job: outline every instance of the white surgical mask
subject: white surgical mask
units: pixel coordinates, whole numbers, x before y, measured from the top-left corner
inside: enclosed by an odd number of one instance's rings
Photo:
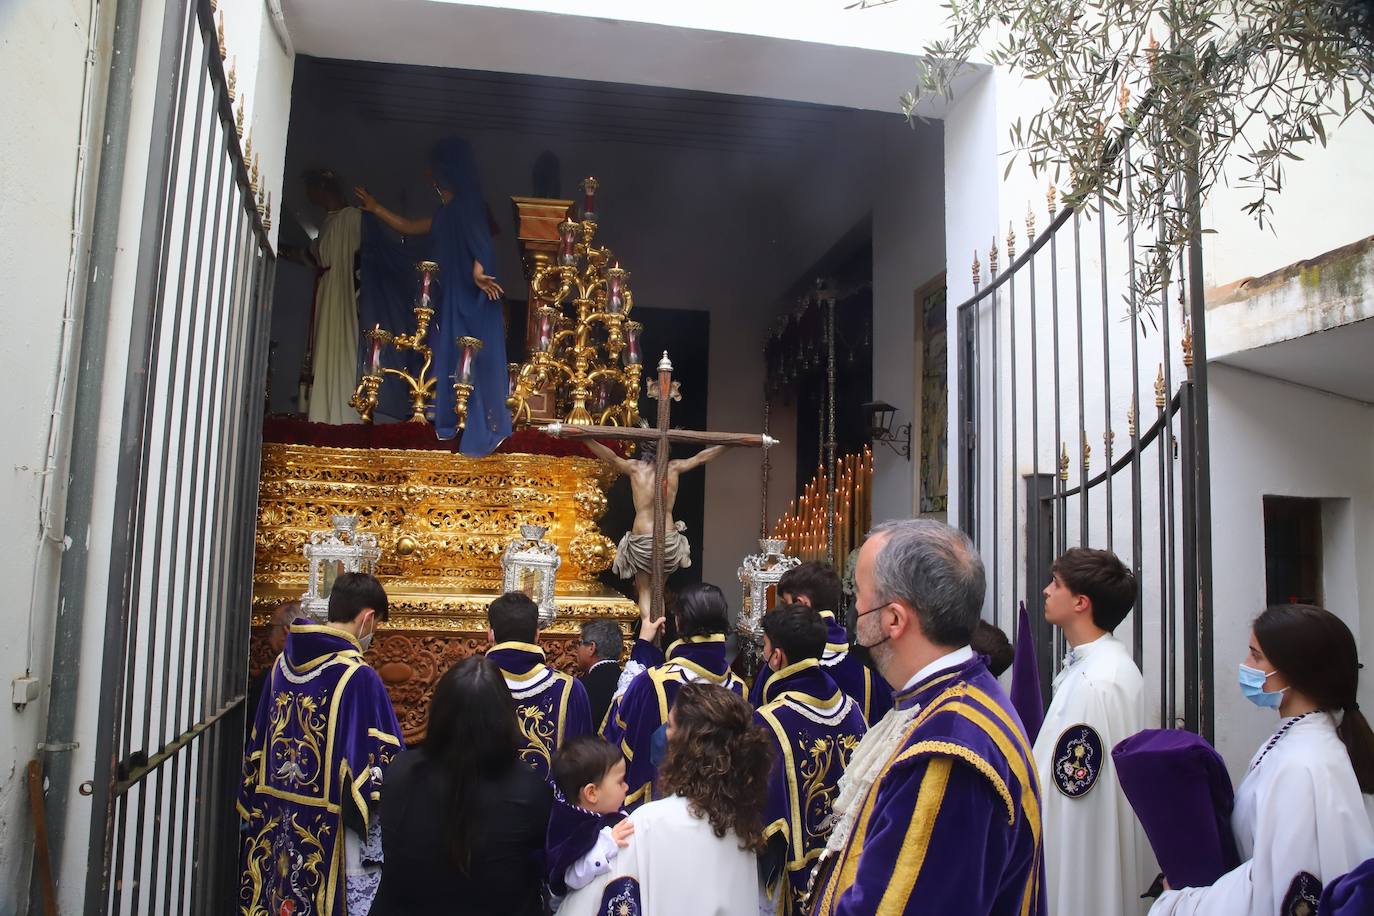
[[[376,624],[374,617],[372,629],[365,636],[359,635],[358,640],[362,652],[366,652],[372,643],[376,632]]]

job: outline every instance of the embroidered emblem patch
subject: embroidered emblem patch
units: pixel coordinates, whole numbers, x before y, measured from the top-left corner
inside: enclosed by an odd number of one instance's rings
[[[609,882],[604,890],[601,905],[598,911],[598,916],[641,916],[640,888],[635,878],[623,877]]]
[[[1279,911],[1280,916],[1315,916],[1323,889],[1322,883],[1313,874],[1304,871],[1297,873],[1286,894]]]
[[[1056,741],[1053,759],[1053,775],[1055,783],[1060,792],[1070,798],[1079,798],[1088,793],[1096,783],[1103,760],[1103,743],[1096,731],[1086,724],[1076,724],[1066,729]]]

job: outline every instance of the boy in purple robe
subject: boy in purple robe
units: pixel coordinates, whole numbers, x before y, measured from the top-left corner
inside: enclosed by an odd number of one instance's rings
[[[627,811],[654,799],[654,784],[658,763],[652,752],[656,734],[662,745],[669,710],[683,683],[700,681],[726,687],[744,698],[746,691],[745,683],[730,671],[726,656],[725,634],[729,626],[728,607],[723,594],[716,585],[697,583],[682,589],[674,621],[679,639],[669,646],[663,663],[646,669],[637,675],[620,698],[613,703],[603,730],[604,739],[620,748],[627,761]]]
[[[380,829],[376,812],[386,767],[401,749],[400,727],[380,677],[362,658],[375,633],[377,619],[388,619],[388,601],[380,582],[366,573],[345,573],[335,581],[329,599],[327,624],[301,619],[291,623],[284,650],[275,663],[251,728],[237,808],[243,823],[245,871],[241,879],[240,912],[246,915],[290,913],[342,916],[368,913],[380,878]]]
[[[869,730],[850,760],[833,808],[835,822],[811,887],[811,913],[832,916],[956,913],[966,916],[1044,916],[1046,909],[1041,842],[1039,788],[1029,742],[1007,695],[968,644],[986,594],[983,564],[968,537],[953,528],[927,519],[888,522],[872,530],[857,561],[858,644],[869,648],[881,675],[896,688],[894,710]]]
[[[546,858],[549,888],[557,898],[588,885],[594,877],[609,872],[613,861],[633,833],[633,824],[627,820],[622,806],[627,793],[625,759],[617,748],[592,734],[571,739],[555,757],[552,769],[552,779],[555,792],[546,841]]]
[[[783,574],[776,587],[779,604],[800,603],[817,610],[827,626],[827,640],[819,662],[836,685],[857,704],[867,724],[873,724],[892,707],[892,692],[888,685],[855,655],[850,652],[848,633],[837,619],[837,609],[841,607],[842,590],[841,581],[830,564],[813,561],[801,564]],[[748,699],[757,708],[763,704],[764,685],[771,674],[766,667],[758,673]]]
[[[755,712],[755,721],[764,727],[776,747],[764,816],[766,849],[761,858],[761,869],[766,883],[771,912],[785,916],[797,913],[816,859],[824,848],[839,780],[867,727],[856,703],[838,688],[820,662],[827,640],[827,624],[816,610],[803,604],[788,604],[773,608],[763,619],[763,652],[769,674],[764,687],[763,705]]]
[[[538,644],[538,607],[525,593],[511,592],[498,597],[488,607],[488,638],[493,644],[486,654],[501,670],[515,702],[519,727],[526,742],[520,753],[523,761],[547,781],[553,755],[568,739],[592,732],[590,706],[585,687],[573,677],[545,665],[545,652]]]

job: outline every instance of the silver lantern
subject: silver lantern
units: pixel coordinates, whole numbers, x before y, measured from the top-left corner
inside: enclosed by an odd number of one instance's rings
[[[340,574],[359,572],[374,574],[381,551],[374,535],[356,531],[357,517],[349,515],[333,515],[332,520],[333,530],[312,532],[308,543],[303,548],[309,571],[308,588],[301,600],[303,612],[320,621],[327,620],[329,597],[334,583]]]
[[[502,556],[503,579],[502,592],[523,592],[538,604],[540,628],[548,627],[554,621],[557,611],[554,599],[556,573],[561,564],[561,558],[556,545],[543,539],[549,529],[543,525],[520,525],[520,536],[508,544]]]
[[[743,604],[736,628],[740,635],[748,638],[756,650],[761,647],[763,633],[761,624],[768,605],[768,590],[773,588],[787,571],[800,565],[800,559],[785,555],[787,541],[781,538],[759,538],[760,553],[745,557],[737,575],[743,587]]]

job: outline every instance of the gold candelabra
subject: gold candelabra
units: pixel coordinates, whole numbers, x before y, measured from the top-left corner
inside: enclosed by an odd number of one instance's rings
[[[432,351],[426,340],[434,310],[431,304],[431,293],[434,275],[439,271],[438,263],[431,261],[420,261],[417,266],[421,279],[419,296],[413,310],[417,324],[412,334],[394,334],[377,326],[364,333],[371,343],[369,364],[350,401],[364,423],[371,423],[378,400],[379,389],[387,374],[399,378],[409,387],[412,407],[411,422],[428,422],[427,411],[435,390],[436,380],[431,373]],[[412,350],[422,356],[422,365],[414,376],[405,370],[382,366],[381,353],[388,344],[399,351]],[[459,402],[460,429],[465,415],[467,395],[471,393],[471,385],[467,383],[467,391]],[[466,360],[470,368],[471,358]]]
[[[597,180],[589,178],[582,182],[583,197],[579,207],[558,225],[557,256],[529,261],[530,305],[533,317],[529,359],[522,364],[509,363],[509,405],[515,425],[527,425],[535,418],[531,402],[552,395],[552,410],[542,410],[540,418],[580,425],[637,425],[641,373],[640,324],[629,318],[634,305],[628,272],[619,266],[610,249],[595,244]]]

